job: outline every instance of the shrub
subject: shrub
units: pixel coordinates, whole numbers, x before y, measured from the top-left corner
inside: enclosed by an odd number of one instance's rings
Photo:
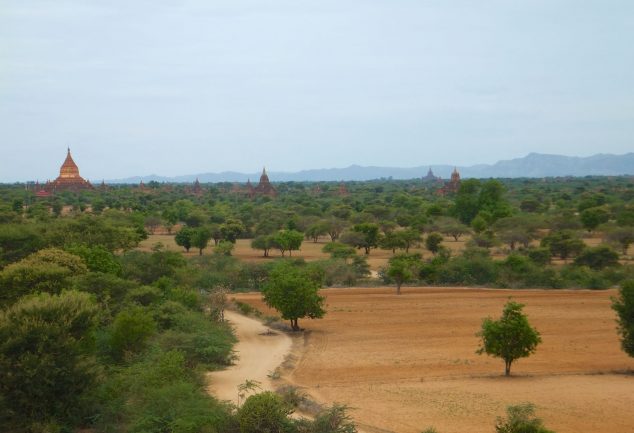
[[[112,356],[118,360],[122,360],[129,354],[141,352],[146,346],[148,338],[154,334],[156,330],[156,324],[149,312],[140,307],[131,307],[120,312],[115,318],[111,326],[110,333],[110,345]]]
[[[534,417],[534,405],[529,403],[528,403],[507,407],[507,418],[498,418],[495,425],[496,433],[555,433],[545,428],[541,419]]]
[[[287,417],[292,413],[292,409],[283,401],[281,397],[271,392],[263,392],[248,397],[238,412],[238,419],[241,433],[283,433],[287,432],[291,429],[292,423]]]
[[[93,333],[96,323],[97,309],[88,294],[72,291],[55,296],[44,294],[22,299],[5,311],[0,313],[0,393],[3,398],[2,403],[8,411],[0,419],[0,425],[3,431],[18,431],[32,423],[36,424],[65,425],[76,422],[82,413],[85,393],[93,386],[99,371],[93,355]]]

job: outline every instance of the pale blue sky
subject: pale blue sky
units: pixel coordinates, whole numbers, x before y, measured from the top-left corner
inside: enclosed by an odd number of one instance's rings
[[[55,178],[69,145],[85,177],[95,180],[149,174],[174,175],[231,170],[255,172],[264,165],[274,171],[361,165],[413,166],[440,163],[463,165],[492,162],[536,152],[581,155],[634,152],[634,1],[605,0],[364,0],[0,0],[0,181]]]

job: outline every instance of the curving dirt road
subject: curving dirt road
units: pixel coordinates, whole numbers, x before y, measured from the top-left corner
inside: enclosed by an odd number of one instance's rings
[[[274,390],[272,382],[268,375],[276,369],[290,352],[292,341],[290,337],[282,333],[274,331],[255,320],[232,311],[225,311],[225,317],[233,326],[239,342],[235,345],[235,350],[238,357],[235,364],[224,370],[207,373],[209,392],[221,400],[228,400],[237,404],[238,395],[237,386],[248,380],[255,380],[261,383],[262,390]]]

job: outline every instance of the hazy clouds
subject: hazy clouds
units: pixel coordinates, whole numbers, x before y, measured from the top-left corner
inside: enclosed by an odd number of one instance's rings
[[[255,171],[264,165],[278,171],[360,164],[410,166],[432,163],[469,164],[520,156],[532,151],[581,155],[603,152],[622,153],[634,150],[634,4],[630,1],[500,1],[351,0],[289,1],[190,0],[186,1],[4,0],[0,6],[0,181],[54,178],[69,145],[84,175],[92,180],[154,173],[169,175],[226,170]]]

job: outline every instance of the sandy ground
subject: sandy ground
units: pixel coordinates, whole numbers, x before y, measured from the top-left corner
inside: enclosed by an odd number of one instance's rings
[[[290,351],[292,343],[291,338],[284,334],[273,331],[256,320],[231,311],[225,311],[225,318],[233,325],[239,341],[235,347],[238,359],[234,365],[222,371],[211,372],[207,374],[209,384],[208,391],[221,400],[229,400],[234,403],[238,403],[238,386],[248,380],[255,380],[261,383],[261,390],[274,390],[274,386],[268,375],[276,369],[284,360]]]
[[[329,311],[323,320],[300,320],[300,326],[307,328],[299,359],[288,379],[306,390],[314,399],[327,404],[342,402],[356,409],[351,413],[366,432],[418,433],[432,425],[441,433],[492,433],[496,416],[504,415],[506,406],[528,401],[536,403],[538,414],[550,428],[559,433],[621,433],[634,432],[634,375],[623,373],[634,369],[634,359],[627,357],[620,349],[610,298],[615,291],[496,290],[449,288],[405,288],[402,296],[396,296],[391,288],[323,289]],[[542,334],[543,342],[533,356],[520,360],[513,366],[512,377],[504,378],[502,360],[477,355],[478,340],[475,335],[484,316],[498,317],[509,296],[526,304],[525,310],[531,322]],[[261,303],[260,294],[239,294],[236,298],[253,305],[268,314],[274,314]]]

